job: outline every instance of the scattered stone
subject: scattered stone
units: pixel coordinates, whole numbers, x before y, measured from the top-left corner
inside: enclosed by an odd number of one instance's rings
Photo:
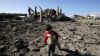
[[[47,56],[47,46],[40,49],[40,55],[43,56]]]
[[[18,50],[23,49],[28,47],[28,43],[26,43],[21,39],[19,39],[15,41],[14,44],[15,46]]]
[[[38,47],[37,49],[33,49],[33,51],[38,52],[40,52],[40,49]]]
[[[70,37],[69,36],[69,35],[64,36],[62,37],[64,41],[65,40]]]
[[[5,45],[1,46],[0,47],[0,52],[4,52],[6,50],[7,46]]]
[[[19,50],[16,49],[16,48],[11,51],[13,53]]]
[[[0,56],[10,56],[3,53],[0,53]]]
[[[27,22],[26,21],[24,22],[19,21],[21,22],[16,21],[18,22],[11,22],[10,27],[11,25],[11,29],[9,31],[8,27],[9,28],[8,26],[2,27],[0,25],[0,29],[1,27],[2,31],[0,31],[1,35],[0,33],[0,56],[6,55],[8,54],[14,56],[47,56],[47,49],[43,42],[44,27],[45,23],[44,24],[33,21]],[[99,37],[100,29],[96,28],[91,28],[87,26],[89,25],[85,24],[77,23],[77,24],[74,22],[51,22],[53,23],[48,23],[54,26],[54,28],[53,29],[58,32],[61,36],[60,38],[59,36],[59,41],[61,45],[62,48],[66,48],[70,50],[71,52],[72,50],[72,53],[65,52],[63,51],[59,51],[58,47],[55,52],[57,56],[64,56],[69,55],[67,56],[73,55],[73,52],[74,52],[75,54],[77,49],[80,53],[78,54],[85,56],[85,53],[88,53],[86,52],[91,51],[91,53],[86,55],[87,56],[93,56],[89,54],[93,53],[93,55],[98,54],[98,56],[100,56],[99,52],[100,50],[99,48],[95,48],[95,47],[99,47],[100,45],[100,39]],[[8,47],[4,46],[2,47],[3,44],[10,46]],[[2,51],[6,53],[1,54]],[[24,41],[26,40],[29,42]],[[6,36],[8,37],[5,37]],[[36,37],[38,38],[35,38]]]
[[[0,36],[0,40],[4,39],[6,37],[4,36]]]
[[[68,30],[72,31],[76,31],[76,28],[69,28]]]

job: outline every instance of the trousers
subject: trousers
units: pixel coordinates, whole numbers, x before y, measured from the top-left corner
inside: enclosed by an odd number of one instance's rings
[[[54,56],[55,49],[56,45],[48,45],[48,56]]]

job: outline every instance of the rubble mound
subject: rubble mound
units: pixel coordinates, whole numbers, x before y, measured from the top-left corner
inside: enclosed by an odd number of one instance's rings
[[[5,22],[0,21],[0,56],[47,56],[47,51],[46,47],[43,42],[43,37],[45,24],[50,24],[54,27],[52,28],[59,33],[61,37],[60,36],[59,41],[61,45],[62,50],[58,50],[60,49],[56,48],[55,56],[100,56],[99,51],[100,53],[100,29],[99,27],[100,25],[96,25],[96,28],[92,23],[91,25],[83,24],[78,22],[64,21],[60,22],[62,21],[50,22],[41,22],[35,21],[31,22],[25,21],[11,21]]]

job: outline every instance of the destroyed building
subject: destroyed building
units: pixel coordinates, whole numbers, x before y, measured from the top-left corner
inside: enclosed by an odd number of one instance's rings
[[[88,14],[87,16],[75,15],[74,14],[74,19],[79,20],[87,19],[88,20],[100,20],[100,17],[91,15]]]
[[[10,20],[15,19],[19,19],[20,21],[22,15],[23,16],[27,16],[27,14],[23,14],[13,13],[0,13],[0,18],[1,22],[3,20],[8,20],[6,19]]]
[[[69,17],[65,15],[64,14],[61,8],[59,7],[58,6],[56,10],[54,9],[48,9],[48,8],[43,10],[42,7],[38,6],[34,6],[36,7],[33,9],[30,7],[28,7],[28,14],[14,13],[0,13],[0,20],[2,21],[9,20],[7,21],[12,20],[26,20],[26,21],[30,19],[34,21],[37,20],[41,22],[46,20],[49,21],[64,21],[65,20],[69,21],[73,20]],[[23,17],[25,18],[20,18]],[[39,11],[38,12],[38,10],[39,10]]]
[[[55,11],[55,9],[48,9],[48,8],[44,10],[39,6],[37,7],[35,7],[34,11],[30,6],[28,9],[28,13],[29,17],[33,17],[35,21],[36,20],[42,21],[45,20],[55,21],[58,20],[71,20],[71,18],[64,15],[64,13],[63,13],[61,8],[58,7]],[[41,9],[39,10],[41,11],[37,12],[37,8]]]
[[[64,51],[58,51],[60,50],[56,49],[56,56],[87,56],[100,56],[100,26],[100,22],[96,25],[93,23],[89,25],[81,23],[77,21],[73,22],[69,20],[72,20],[71,19],[63,14],[62,9],[59,8],[59,6],[56,10],[54,9],[46,9],[44,10],[40,7],[35,7],[34,11],[30,6],[28,9],[28,15],[30,16],[26,16],[27,14],[23,15],[25,14],[1,14],[0,17],[4,19],[5,18],[6,20],[0,21],[0,56],[47,56],[46,53],[47,55],[46,47],[43,42],[44,27],[46,23],[41,21],[50,21],[49,24],[50,24],[54,27],[53,29],[59,33],[61,37],[58,39],[60,40],[59,43],[60,43],[62,48],[64,48]],[[20,20],[18,20],[14,19],[16,21],[12,21],[14,20],[10,18],[13,18],[17,16],[25,16],[24,19]],[[85,17],[78,15],[75,16],[76,20],[82,19],[86,19]],[[39,11],[36,9],[40,8],[41,10]],[[55,20],[59,20],[58,19],[63,21],[57,21]],[[7,20],[8,17],[10,20]],[[57,22],[52,22],[55,21]],[[66,21],[64,21],[65,19]],[[69,21],[67,21],[68,19]],[[80,19],[77,19],[78,18]],[[41,22],[43,23],[40,23]]]

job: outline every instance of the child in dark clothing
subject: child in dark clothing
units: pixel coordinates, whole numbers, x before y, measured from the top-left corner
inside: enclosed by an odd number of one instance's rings
[[[48,56],[50,56],[52,53],[52,56],[54,56],[55,48],[56,44],[59,48],[60,49],[61,49],[59,44],[58,39],[59,35],[54,31],[52,30],[52,26],[50,25],[46,25],[46,29],[44,37],[44,44],[47,45],[48,45]]]

